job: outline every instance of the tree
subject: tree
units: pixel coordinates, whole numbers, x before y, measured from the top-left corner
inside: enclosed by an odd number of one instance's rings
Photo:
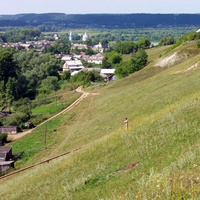
[[[139,50],[133,57],[131,60],[132,66],[131,64],[130,73],[132,73],[136,71],[138,71],[144,67],[145,67],[148,61],[148,57],[147,53],[143,50]]]
[[[0,136],[0,146],[7,142],[7,136],[9,136],[5,133],[1,133]]]
[[[14,60],[20,68],[21,73],[25,73],[27,71],[31,70],[32,68],[31,64],[30,66],[30,62],[34,57],[38,57],[38,53],[34,52],[36,51],[31,50],[29,51],[21,51],[14,54],[13,57]]]
[[[80,72],[71,77],[70,82],[73,83],[79,83],[85,85],[90,85],[92,81],[93,82],[102,81],[103,79],[99,74],[99,73],[95,71],[91,71],[87,72],[80,71]]]
[[[132,42],[126,42],[116,41],[115,46],[114,44],[113,50],[119,53],[124,54],[129,54],[135,51],[137,51],[138,47],[136,46],[138,45]]]
[[[143,38],[137,42],[138,48],[142,48],[142,49],[146,47],[150,46],[151,43],[149,39],[145,38]]]
[[[94,55],[95,53],[89,46],[86,50],[85,48],[85,54],[88,55]]]
[[[16,64],[13,59],[13,54],[7,50],[5,49],[0,49],[0,80],[3,80],[4,82],[4,84],[6,84],[10,76],[11,77],[17,77],[17,72],[18,68]]]
[[[197,47],[200,48],[200,39],[197,43]]]
[[[88,48],[91,46],[92,46],[92,40],[93,39],[89,38],[84,42],[86,44]]]
[[[145,67],[148,61],[148,57],[147,53],[143,50],[140,50],[136,53],[134,53],[132,58],[115,66],[116,69],[115,74],[120,78],[127,76],[130,74],[135,73],[133,72],[138,71]]]
[[[56,90],[60,89],[60,87],[58,81],[58,77],[54,76],[50,76],[48,77],[42,81],[41,88],[42,86],[42,90],[49,91],[58,91]]]
[[[40,37],[41,35],[41,31],[39,29],[27,28],[22,28],[24,29],[14,30],[10,30],[5,32],[1,37],[1,38],[3,37],[4,42],[20,42],[24,41],[24,42],[28,40],[33,40],[37,37]]]
[[[193,32],[195,31],[191,32],[186,35],[185,35],[181,38],[183,42],[184,41],[188,41],[199,40],[200,38],[200,32]]]
[[[27,79],[24,75],[20,74],[21,75],[18,75],[17,83],[16,87],[19,99],[20,98],[22,98],[27,96],[28,90],[28,85],[29,81]]]
[[[11,105],[13,101],[14,100],[18,98],[17,85],[17,80],[15,78],[11,77],[10,76],[6,84],[6,93],[7,105],[11,106]]]
[[[63,53],[64,54],[69,54],[71,46],[70,44],[66,44],[64,45],[60,43],[58,42],[60,41],[57,41],[53,43],[54,44],[50,46],[46,46],[43,50],[42,52],[45,53],[59,54]]]
[[[29,113],[27,109],[26,108],[26,112],[22,111],[24,112],[17,112],[13,114],[8,118],[6,118],[5,123],[4,121],[5,125],[9,125],[20,126],[20,125],[28,120],[29,120]]]
[[[159,44],[159,46],[171,45],[175,43],[175,39],[171,36],[166,38],[161,38]]]
[[[62,75],[62,80],[70,80],[71,75],[70,71],[64,71]]]
[[[100,42],[103,48],[107,48],[108,47],[108,43],[109,43],[107,39],[106,40],[105,38],[100,41]]]
[[[121,54],[120,54],[116,52],[112,51],[112,52],[107,53],[104,57],[102,61],[102,68],[109,69],[107,68],[111,68],[115,65],[118,64],[122,61],[122,57]]]
[[[116,68],[115,73],[119,78],[122,78],[128,76],[130,74],[130,70],[129,69],[131,65],[131,63],[129,59],[128,61],[122,62],[119,64],[115,66],[115,70]]]
[[[0,81],[0,105],[4,105],[5,103],[5,99],[6,101],[5,96],[6,96],[5,91],[4,81]]]
[[[108,59],[109,63],[113,64],[116,65],[114,64],[118,64],[122,61],[122,57],[119,53],[115,52],[112,52],[108,53]]]
[[[107,69],[111,68],[111,64],[108,59],[108,57],[109,56],[105,55],[102,61],[102,68]]]

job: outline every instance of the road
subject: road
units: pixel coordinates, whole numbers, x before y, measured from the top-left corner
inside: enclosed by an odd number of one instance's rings
[[[34,129],[42,125],[58,116],[62,114],[67,112],[73,108],[78,104],[91,93],[85,92],[82,90],[82,86],[79,87],[75,90],[80,93],[82,93],[82,95],[74,102],[68,107],[57,114],[46,120],[34,128],[27,131],[24,131],[24,132],[13,135],[9,135],[9,140],[14,141],[19,139],[28,134],[32,133]]]

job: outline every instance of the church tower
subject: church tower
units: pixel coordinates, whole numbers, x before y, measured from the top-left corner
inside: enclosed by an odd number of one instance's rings
[[[69,41],[72,41],[72,32],[70,31],[69,37]]]

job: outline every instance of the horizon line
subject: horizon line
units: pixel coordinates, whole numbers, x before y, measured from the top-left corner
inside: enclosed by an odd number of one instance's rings
[[[153,14],[151,15],[156,14],[165,15],[169,14],[176,15],[188,14],[193,15],[200,15],[200,13],[158,13],[160,12],[156,13],[145,13],[147,12],[143,13],[144,12],[136,13],[71,13],[55,12],[46,12],[36,13],[32,12],[29,12],[25,13],[17,13],[13,14],[15,13],[11,14],[0,14],[0,16],[5,15],[13,15],[28,14],[34,14],[38,15],[43,14],[58,14],[73,15],[125,15],[140,14]]]

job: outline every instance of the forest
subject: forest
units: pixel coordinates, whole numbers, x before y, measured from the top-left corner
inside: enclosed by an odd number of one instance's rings
[[[55,31],[62,30],[67,28],[71,28],[75,29],[80,28],[112,28],[110,29],[116,28],[120,29],[121,28],[125,29],[132,28],[144,28],[175,27],[184,27],[199,26],[200,16],[199,14],[77,14],[51,13],[47,13],[43,14],[28,14],[6,15],[0,15],[0,27],[2,31],[9,27],[40,27],[44,31],[50,30],[50,29]]]

